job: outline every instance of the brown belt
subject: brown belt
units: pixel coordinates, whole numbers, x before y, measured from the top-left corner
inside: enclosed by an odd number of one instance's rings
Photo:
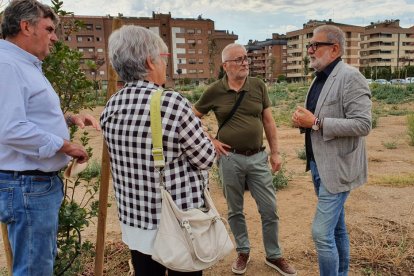
[[[231,149],[230,152],[243,155],[247,156],[251,156],[256,154],[265,150],[265,147],[264,146],[258,149],[252,150],[247,150],[243,151],[235,149]]]

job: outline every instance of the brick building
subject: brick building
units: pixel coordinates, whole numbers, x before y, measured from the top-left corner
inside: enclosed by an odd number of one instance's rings
[[[187,78],[195,82],[201,82],[206,81],[211,78],[217,78],[220,69],[221,61],[221,51],[227,44],[232,43],[239,38],[238,36],[227,31],[215,30],[213,21],[209,19],[205,19],[200,16],[196,19],[178,18],[172,18],[170,14],[153,13],[151,18],[143,17],[125,17],[120,14],[118,15],[123,24],[130,24],[144,26],[160,35],[167,45],[171,54],[167,69],[167,85],[171,86],[180,79]],[[64,40],[67,45],[73,49],[77,49],[84,54],[82,67],[87,73],[89,77],[101,80],[104,85],[107,80],[107,46],[108,38],[112,30],[112,23],[114,18],[109,16],[78,16],[63,18],[63,21],[73,19],[82,21],[85,27],[81,30],[64,36]],[[91,70],[87,65],[88,60],[98,61],[96,67]],[[63,28],[60,33],[66,33]]]
[[[254,41],[250,40],[246,48],[248,52],[248,56],[251,58],[252,62],[250,66],[250,75],[253,76],[259,77],[266,81],[272,82],[276,81],[279,75],[286,75],[287,70],[287,66],[286,62],[287,58],[287,40],[285,35],[280,35],[276,33],[272,33],[272,39],[268,39],[264,41]]]

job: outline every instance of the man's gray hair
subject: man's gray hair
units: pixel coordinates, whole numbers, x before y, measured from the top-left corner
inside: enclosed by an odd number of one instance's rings
[[[35,26],[41,18],[50,18],[56,26],[60,20],[52,8],[39,2],[35,0],[13,0],[6,8],[4,11],[1,27],[3,39],[4,38],[17,36],[16,35],[21,31],[20,26],[21,21],[27,21],[31,25]]]
[[[246,48],[243,45],[235,43],[230,43],[232,44],[228,44],[222,51],[222,61],[223,63],[230,58],[229,55],[229,53],[232,49],[237,48],[243,48],[246,52]]]
[[[148,73],[146,64],[146,60],[149,56],[153,62],[158,58],[160,53],[166,53],[168,49],[165,43],[157,34],[150,30],[140,26],[129,25],[125,25],[111,34],[109,38],[108,47],[108,55],[111,63],[115,70],[123,81],[128,82],[138,80],[144,80]]]
[[[333,25],[322,25],[314,29],[313,33],[316,34],[322,32],[326,34],[328,42],[333,43],[337,43],[339,44],[340,52],[340,56],[344,55],[345,49],[345,35],[343,31],[338,27]]]

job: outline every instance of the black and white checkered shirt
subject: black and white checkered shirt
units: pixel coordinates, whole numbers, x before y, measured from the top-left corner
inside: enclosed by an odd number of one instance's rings
[[[160,87],[153,83],[141,81],[127,83],[122,89],[112,96],[106,105],[100,119],[104,137],[108,147],[114,186],[120,220],[127,225],[144,229],[157,229],[161,210],[161,194],[159,188],[159,174],[155,171],[152,153],[152,138],[150,124],[150,103],[151,93]],[[164,169],[166,188],[171,194],[178,207],[184,210],[191,208],[201,207],[204,203],[202,196],[202,191],[208,180],[207,170],[212,166],[215,155],[214,146],[202,130],[200,121],[193,113],[189,101],[176,92],[165,91],[161,99],[161,111],[163,135],[163,148],[166,164]]]

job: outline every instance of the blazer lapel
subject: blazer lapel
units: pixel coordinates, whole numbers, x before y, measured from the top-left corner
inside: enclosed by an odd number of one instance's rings
[[[318,100],[317,103],[315,111],[315,116],[318,117],[320,110],[328,94],[329,93],[330,93],[332,86],[334,83],[336,79],[336,75],[337,75],[340,69],[343,65],[343,63],[341,60],[335,67],[329,76],[324,85]]]

